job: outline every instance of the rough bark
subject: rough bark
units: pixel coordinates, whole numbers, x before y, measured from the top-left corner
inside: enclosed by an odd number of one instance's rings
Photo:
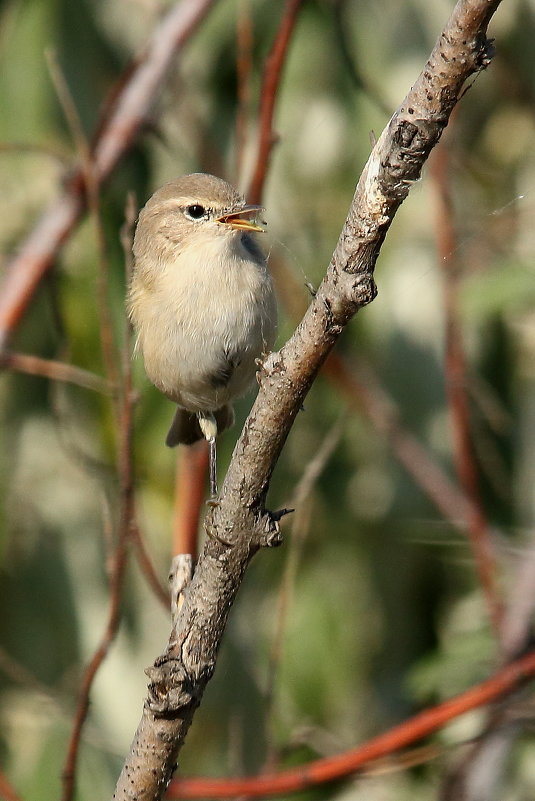
[[[396,211],[419,176],[431,149],[437,144],[468,77],[489,65],[491,45],[486,38],[486,26],[501,0],[459,0],[419,78],[380,136],[361,175],[341,235],[325,276],[299,327],[280,351],[270,355],[261,370],[258,396],[237,445],[221,491],[220,502],[208,511],[206,526],[209,536],[191,582],[182,595],[184,599],[166,651],[147,672],[151,681],[141,720],[113,798],[145,801],[161,798],[174,770],[178,753],[208,680],[212,676],[220,643],[230,609],[250,559],[259,548],[281,543],[277,515],[265,510],[265,499],[274,466],[293,422],[320,367],[353,314],[375,298],[374,268],[378,254]]]

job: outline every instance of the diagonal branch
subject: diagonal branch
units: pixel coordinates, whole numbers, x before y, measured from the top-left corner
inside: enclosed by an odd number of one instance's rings
[[[372,273],[382,244],[396,212],[419,176],[430,151],[437,143],[468,77],[486,67],[491,59],[485,28],[501,0],[459,0],[421,75],[379,138],[362,173],[345,223],[325,277],[296,332],[280,351],[269,356],[262,369],[260,391],[234,452],[218,504],[211,509],[206,522],[208,539],[192,580],[184,592],[184,600],[165,652],[148,671],[150,682],[142,718],[116,788],[115,799],[145,801],[160,799],[170,780],[180,750],[207,683],[213,673],[219,646],[231,607],[250,559],[260,547],[280,544],[279,515],[266,511],[264,504],[274,466],[294,420],[317,373],[347,323],[357,311],[373,299],[376,291]]]

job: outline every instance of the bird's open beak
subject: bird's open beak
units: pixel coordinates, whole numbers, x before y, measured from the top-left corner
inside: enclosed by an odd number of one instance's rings
[[[263,211],[263,207],[256,205],[247,205],[238,210],[227,213],[216,219],[218,222],[226,224],[235,229],[257,232],[264,232],[265,228],[261,226],[253,220],[247,219],[248,215],[254,214],[256,216],[258,212]]]

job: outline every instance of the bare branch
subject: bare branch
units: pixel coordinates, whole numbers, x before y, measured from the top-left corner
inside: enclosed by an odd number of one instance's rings
[[[69,129],[74,142],[83,173],[83,179],[86,192],[87,203],[95,230],[98,258],[98,263],[96,287],[97,305],[102,356],[106,375],[114,391],[113,400],[116,396],[119,380],[116,358],[116,346],[108,298],[109,282],[109,263],[102,219],[98,176],[95,171],[89,143],[84,133],[79,114],[67,83],[54,53],[47,52],[47,63],[52,80]],[[117,417],[118,410],[114,409]]]
[[[206,524],[209,536],[192,580],[184,592],[184,599],[166,651],[148,671],[150,683],[141,721],[113,797],[120,801],[160,799],[167,786],[195,710],[214,671],[217,653],[231,607],[250,559],[260,547],[280,544],[279,517],[263,507],[271,475],[293,422],[318,371],[350,318],[376,295],[372,271],[394,214],[419,176],[431,149],[436,145],[468,77],[486,67],[491,59],[485,29],[500,0],[459,0],[420,77],[379,138],[364,169],[338,243],[326,275],[295,334],[278,353],[271,354],[262,368],[260,391],[236,446],[218,504],[211,509]]]

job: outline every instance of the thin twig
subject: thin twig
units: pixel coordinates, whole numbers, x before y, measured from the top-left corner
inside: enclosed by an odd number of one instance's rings
[[[431,161],[431,170],[437,192],[436,232],[440,264],[443,276],[446,337],[445,370],[447,397],[454,437],[454,454],[456,469],[460,484],[470,503],[467,522],[467,534],[472,547],[480,582],[488,606],[490,618],[498,638],[501,638],[503,611],[496,580],[496,558],[479,488],[478,471],[475,458],[471,427],[469,403],[466,388],[466,365],[459,313],[459,285],[461,268],[453,219],[453,209],[448,183],[448,148],[443,144]]]
[[[122,597],[123,581],[127,563],[128,548],[134,517],[134,485],[132,457],[133,405],[134,398],[130,381],[130,372],[125,377],[122,398],[118,466],[120,485],[120,518],[118,528],[117,542],[110,580],[110,595],[107,624],[99,645],[84,672],[72,731],[62,776],[63,784],[62,801],[71,801],[74,791],[74,786],[81,734],[89,708],[89,696],[93,681],[116,635],[120,620],[120,608]]]
[[[62,801],[71,801],[74,793],[76,770],[82,731],[89,709],[89,698],[92,685],[95,677],[108,652],[117,632],[120,619],[120,609],[123,581],[127,560],[128,522],[124,515],[121,521],[118,544],[115,555],[110,587],[110,600],[107,623],[104,633],[98,646],[85,670],[78,695],[76,712],[62,775],[63,788]]]
[[[106,379],[82,368],[59,361],[47,359],[28,354],[6,350],[0,353],[0,368],[8,369],[30,375],[43,377],[51,380],[74,384],[107,395],[111,394],[111,385]]]
[[[277,138],[273,130],[273,119],[276,99],[281,80],[281,76],[292,34],[303,0],[287,0],[278,31],[270,53],[265,63],[261,92],[261,103],[259,115],[259,128],[257,153],[254,172],[247,194],[250,203],[259,203],[269,166],[271,152]]]
[[[75,717],[62,776],[63,782],[62,801],[71,801],[74,791],[74,786],[81,734],[89,708],[89,695],[95,677],[116,635],[120,620],[120,609],[122,597],[123,581],[127,563],[128,548],[134,517],[134,484],[132,456],[133,406],[134,399],[129,372],[125,377],[121,407],[118,467],[120,486],[120,514],[116,546],[110,581],[110,594],[107,623],[99,645],[84,672],[78,699]]]
[[[169,611],[169,595],[159,578],[157,572],[146,548],[144,540],[138,525],[134,523],[131,529],[131,537],[136,556],[140,569],[153,593],[166,611]]]
[[[252,58],[253,40],[253,30],[250,5],[250,0],[239,0],[237,15],[236,30],[237,53],[236,60],[237,86],[236,141],[236,185],[240,186],[244,161],[251,92]]]
[[[53,54],[48,53],[49,70],[80,158],[88,205],[95,228],[98,254],[97,293],[97,303],[102,352],[107,378],[114,390],[112,397],[117,424],[130,426],[131,410],[130,398],[123,407],[123,419],[119,420],[120,410],[117,394],[119,379],[116,360],[116,349],[109,305],[108,290],[108,267],[107,252],[100,211],[99,186],[89,144],[85,137],[77,110],[64,77]],[[76,713],[62,776],[63,784],[62,801],[71,801],[74,793],[77,761],[82,731],[89,708],[89,694],[96,674],[105,657],[118,629],[123,579],[127,561],[127,547],[133,510],[132,491],[130,487],[127,508],[123,496],[121,523],[117,546],[113,554],[110,579],[110,602],[106,629],[99,645],[85,671],[79,695]],[[118,458],[128,472],[131,460],[129,456],[127,466],[121,449]]]
[[[97,282],[97,307],[102,356],[108,380],[116,393],[118,384],[117,355],[109,302],[109,267],[107,249],[102,221],[99,184],[89,143],[85,136],[78,112],[66,81],[55,55],[51,50],[46,53],[49,71],[81,162],[89,212],[94,225],[97,244],[98,261]]]

